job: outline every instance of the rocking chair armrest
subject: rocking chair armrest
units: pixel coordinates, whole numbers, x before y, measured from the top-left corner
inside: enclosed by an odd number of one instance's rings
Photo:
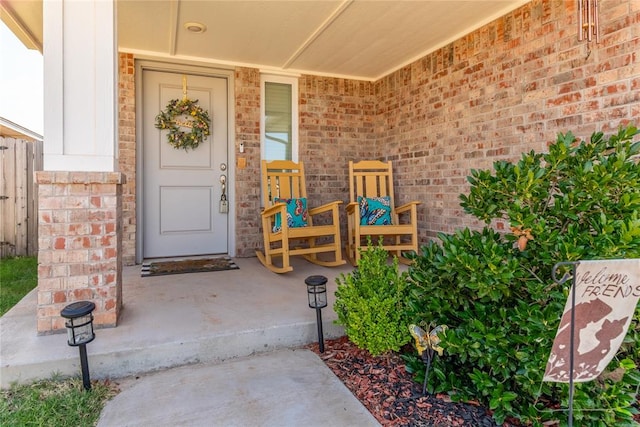
[[[338,206],[344,202],[340,201],[334,201],[329,203],[328,203],[318,207],[308,209],[308,212],[310,216],[314,216],[318,214],[333,210],[338,208]]]
[[[346,210],[347,214],[352,214],[357,211],[358,211],[358,203],[356,202],[349,202],[346,207]]]
[[[347,219],[348,227],[353,230],[357,230],[361,222],[361,213],[359,203],[355,202],[349,202],[346,208]]]
[[[261,212],[261,216],[264,217],[268,217],[273,216],[277,214],[284,214],[286,217],[286,204],[284,203],[278,203],[266,208]]]
[[[417,204],[418,205],[422,203],[419,201],[412,201],[407,203],[396,208],[395,210],[397,214],[400,214],[417,208]]]
[[[354,224],[360,224],[360,212],[359,203],[355,202],[349,202],[347,206],[346,207],[346,212],[348,221],[352,218],[354,219],[352,220]]]

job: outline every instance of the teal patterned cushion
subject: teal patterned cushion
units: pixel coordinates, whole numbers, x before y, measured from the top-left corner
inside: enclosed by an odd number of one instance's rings
[[[360,211],[361,225],[391,225],[391,213],[390,198],[389,196],[369,198],[358,196],[358,202]]]
[[[308,211],[307,206],[307,198],[297,198],[285,199],[275,198],[273,202],[277,203],[281,202],[287,204],[287,223],[290,228],[307,226]],[[273,232],[281,232],[282,224],[281,214],[276,214]]]

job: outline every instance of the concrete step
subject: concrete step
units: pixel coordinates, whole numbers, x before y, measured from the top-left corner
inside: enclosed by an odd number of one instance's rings
[[[291,274],[277,275],[264,269],[255,258],[236,260],[240,270],[141,278],[139,266],[126,268],[123,277],[124,308],[118,326],[114,328],[96,329],[96,340],[86,345],[91,378],[117,378],[197,363],[213,363],[286,348],[297,348],[318,341],[315,310],[308,307],[304,278],[310,275],[323,274],[328,277],[329,306],[322,311],[325,340],[345,335],[343,328],[334,323],[336,316],[332,309],[336,275],[352,270],[344,266],[332,269],[315,266],[304,261]],[[36,332],[36,310],[37,296],[34,290],[0,319],[0,384],[4,389],[14,382],[24,383],[49,377],[55,373],[64,376],[80,375],[79,349],[67,345],[65,332],[39,337]]]

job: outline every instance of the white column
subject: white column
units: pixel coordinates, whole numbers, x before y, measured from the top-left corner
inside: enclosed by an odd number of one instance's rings
[[[54,171],[116,171],[117,160],[117,45],[115,0],[45,0],[43,4],[44,60],[44,169]]]

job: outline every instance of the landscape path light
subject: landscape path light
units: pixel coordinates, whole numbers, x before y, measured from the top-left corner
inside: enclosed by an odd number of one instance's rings
[[[61,316],[67,319],[65,323],[68,335],[68,344],[71,346],[78,346],[80,351],[80,358],[84,389],[89,391],[91,388],[86,349],[86,344],[94,340],[95,336],[93,326],[93,315],[92,313],[95,308],[95,303],[87,301],[80,301],[67,305],[61,312]]]
[[[324,353],[324,343],[322,323],[321,309],[327,306],[327,287],[326,289],[327,278],[320,275],[306,277],[305,282],[307,289],[309,307],[316,309],[317,324],[319,348],[320,353]]]

